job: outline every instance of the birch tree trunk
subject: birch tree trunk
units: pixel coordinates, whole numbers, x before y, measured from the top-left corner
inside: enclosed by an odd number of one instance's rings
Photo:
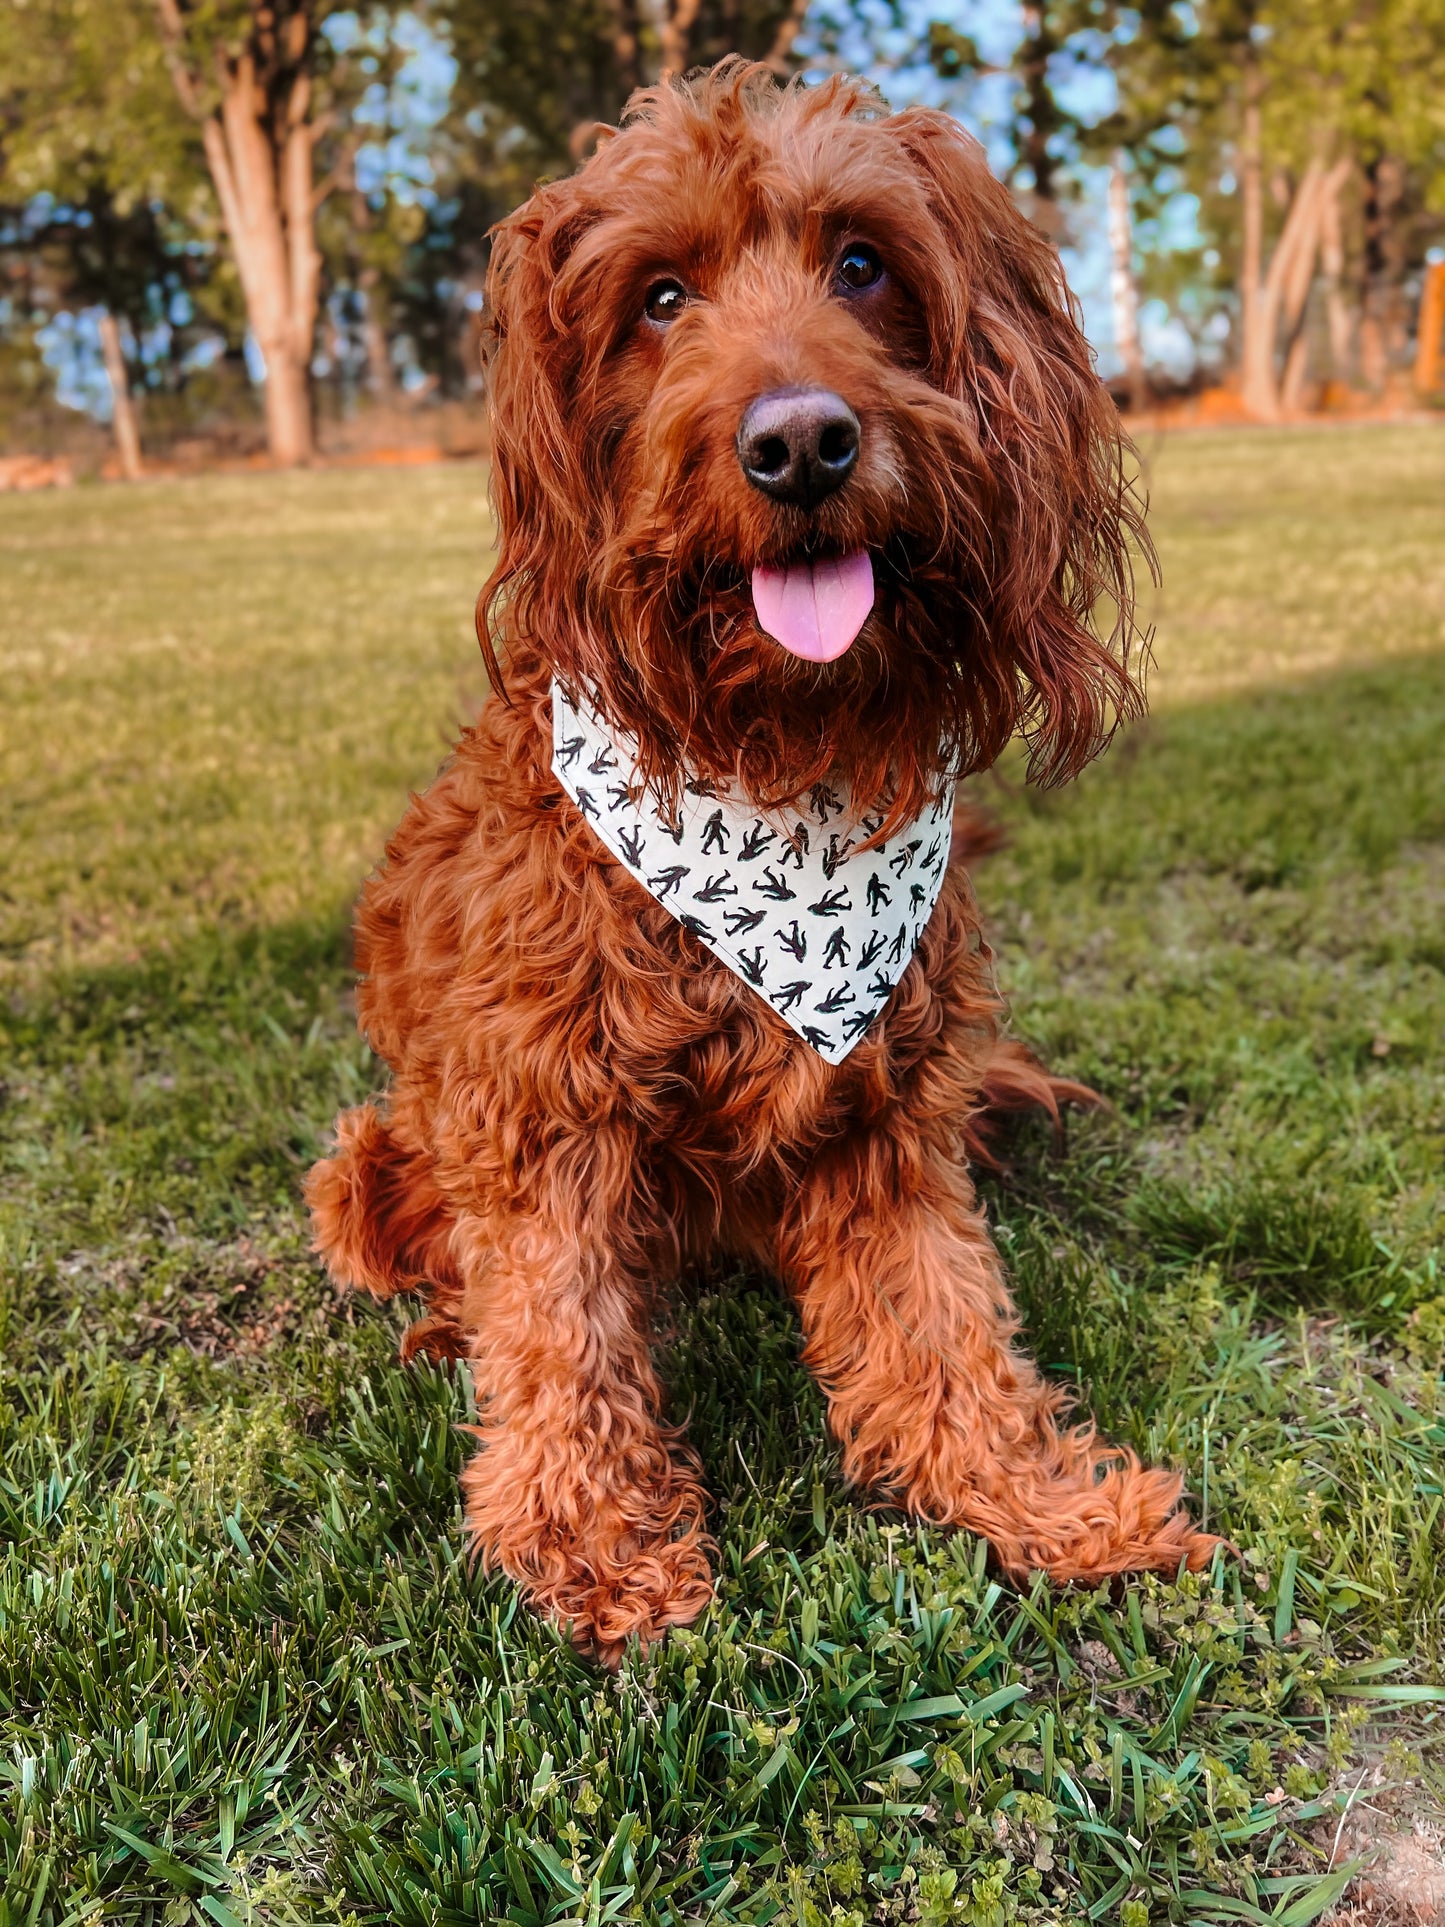
[[[1302,186],[1290,215],[1296,218],[1291,252],[1281,278],[1281,310],[1287,346],[1281,402],[1284,413],[1297,413],[1303,408],[1309,360],[1308,305],[1331,206],[1336,206],[1351,164],[1344,159]],[[1280,241],[1283,250],[1291,225],[1287,221],[1286,234]]]
[[[767,63],[780,78],[786,78],[789,72],[791,51],[807,12],[809,0],[791,0],[790,9],[777,26],[772,43],[766,56]]]
[[[187,19],[176,0],[157,0],[172,75],[183,104],[200,121],[205,154],[241,283],[248,323],[265,363],[264,398],[269,449],[278,466],[295,466],[313,453],[310,371],[319,296],[321,263],[315,232],[316,194],[313,183],[313,149],[320,129],[312,123],[311,22],[307,12],[292,13],[278,29],[271,8],[258,8],[253,36],[239,54],[219,52],[214,66],[219,105],[204,108],[202,87],[188,60]]]
[[[221,110],[202,125],[205,149],[243,289],[249,324],[265,363],[264,398],[270,451],[279,465],[292,466],[309,459],[313,448],[309,377],[319,284],[319,261],[311,202],[311,135],[306,123],[310,86],[304,74],[291,81],[280,142],[260,118],[265,102],[258,85],[253,56],[248,52],[223,67]]]
[[[122,474],[126,480],[133,481],[142,478],[143,470],[138,426],[117,319],[107,308],[100,313],[99,326],[102,353],[112,397],[112,427]]]
[[[1289,204],[1284,226],[1256,295],[1243,392],[1245,407],[1260,421],[1278,420],[1284,403],[1276,372],[1276,343],[1283,323],[1291,359],[1286,378],[1289,387],[1291,370],[1295,406],[1302,389],[1305,365],[1298,357],[1305,311],[1319,247],[1325,204],[1348,172],[1348,161],[1327,169],[1318,155],[1311,160]]]
[[[1325,277],[1325,296],[1332,379],[1342,385],[1348,384],[1351,378],[1351,322],[1343,291],[1345,259],[1341,213],[1341,196],[1338,190],[1330,196],[1324,211],[1321,240],[1322,261]]]
[[[1108,231],[1111,265],[1110,281],[1116,347],[1123,364],[1130,408],[1138,410],[1146,397],[1146,377],[1138,325],[1138,297],[1133,265],[1133,240],[1128,178],[1124,154],[1118,151],[1111,164],[1108,203]]]
[[[1286,353],[1284,374],[1281,390],[1281,412],[1288,417],[1303,411],[1309,366],[1309,339],[1304,312],[1289,342]]]
[[[1049,69],[1050,58],[1059,50],[1059,41],[1050,16],[1041,0],[1024,0],[1021,10],[1024,34],[1013,60],[1023,98],[1023,117],[1028,127],[1019,141],[1020,156],[1033,178],[1027,209],[1033,222],[1056,246],[1062,237],[1063,223],[1056,178],[1059,161],[1050,148],[1050,141],[1062,124],[1062,115],[1054,95]]]

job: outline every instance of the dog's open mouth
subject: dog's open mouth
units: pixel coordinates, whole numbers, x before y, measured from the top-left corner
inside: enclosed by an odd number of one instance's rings
[[[873,605],[875,590],[872,560],[867,551],[860,549],[840,557],[798,558],[783,566],[759,565],[752,572],[752,595],[759,627],[791,653],[810,662],[829,662],[844,654],[856,638]]]

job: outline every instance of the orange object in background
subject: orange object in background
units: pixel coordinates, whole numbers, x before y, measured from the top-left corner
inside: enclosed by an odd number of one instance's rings
[[[1415,369],[1415,387],[1422,399],[1432,396],[1439,388],[1442,371],[1442,339],[1445,335],[1445,261],[1436,261],[1427,266],[1421,300]]]

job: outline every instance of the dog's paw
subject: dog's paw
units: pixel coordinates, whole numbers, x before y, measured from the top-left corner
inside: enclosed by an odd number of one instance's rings
[[[565,1625],[578,1648],[615,1671],[634,1638],[644,1652],[674,1627],[690,1625],[713,1599],[713,1579],[704,1542],[695,1536],[643,1548],[609,1571],[582,1566],[560,1586],[533,1592],[533,1603]]]
[[[568,1490],[556,1486],[544,1502],[530,1454],[503,1436],[489,1441],[463,1472],[469,1533],[486,1566],[508,1574],[535,1610],[562,1623],[579,1649],[615,1669],[634,1638],[645,1650],[673,1627],[692,1623],[713,1598],[710,1540],[703,1529],[707,1498],[700,1484],[663,1456],[645,1484],[604,1489],[580,1480]]]

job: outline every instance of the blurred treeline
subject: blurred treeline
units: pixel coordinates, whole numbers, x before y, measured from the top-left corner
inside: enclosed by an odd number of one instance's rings
[[[322,0],[4,0],[0,8],[0,440],[18,442],[49,407],[67,362],[105,367],[97,411],[111,414],[122,466],[204,422],[263,414],[269,451],[281,463],[307,459],[322,421],[467,395],[478,385],[477,324],[489,226],[545,176],[568,168],[591,122],[616,119],[633,87],[737,50],[787,74],[861,65],[897,102],[921,96],[988,121],[993,155],[1033,219],[1061,242],[1078,226],[1082,192],[1107,181],[1107,242],[1120,386],[1140,401],[1156,381],[1137,325],[1141,301],[1160,303],[1196,346],[1198,367],[1229,379],[1244,411],[1259,416],[1434,392],[1445,292],[1445,0],[1038,0],[961,0],[946,17],[923,0],[429,0],[338,8]]]

